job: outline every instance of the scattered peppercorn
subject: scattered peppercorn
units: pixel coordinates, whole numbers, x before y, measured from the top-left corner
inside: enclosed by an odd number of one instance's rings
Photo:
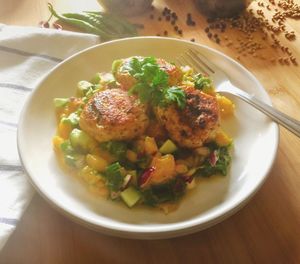
[[[208,18],[207,21],[208,25],[204,30],[208,38],[219,44],[224,38],[226,47],[231,47],[237,51],[242,56],[246,56],[247,54],[251,54],[251,56],[266,60],[266,57],[260,53],[269,45],[273,48],[280,51],[284,58],[278,60],[282,65],[297,64],[292,61],[291,57],[295,58],[290,50],[280,42],[278,37],[281,33],[287,40],[292,41],[296,39],[296,33],[292,31],[287,31],[286,22],[286,18],[300,19],[300,5],[296,4],[293,0],[279,0],[275,2],[274,0],[269,0],[269,3],[280,8],[274,8],[262,1],[257,1],[257,4],[260,9],[248,9],[239,16],[228,18]],[[222,37],[220,33],[224,33],[227,28],[238,31],[235,45],[233,45],[232,39],[229,39],[228,36]],[[187,16],[187,24],[192,25],[190,12]],[[271,42],[265,41],[271,37]],[[255,15],[253,10],[257,10]]]

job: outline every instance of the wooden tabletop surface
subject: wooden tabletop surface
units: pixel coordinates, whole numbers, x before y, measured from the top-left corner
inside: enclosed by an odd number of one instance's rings
[[[15,231],[0,254],[0,263],[144,263],[300,263],[300,139],[281,127],[278,155],[268,178],[262,187],[246,206],[233,216],[221,223],[204,231],[188,236],[164,240],[142,241],[116,238],[100,234],[74,223],[60,214],[36,194]],[[278,60],[287,56],[279,50],[271,47],[272,37],[263,40],[260,35],[253,38],[266,46],[263,50],[251,53],[251,50],[239,51],[241,32],[236,28],[228,29],[220,37],[220,45],[208,38],[204,30],[207,25],[206,20],[195,8],[192,1],[182,0],[158,0],[153,3],[157,9],[133,19],[146,25],[141,34],[150,35],[163,34],[166,29],[169,36],[178,37],[169,23],[157,21],[159,11],[166,5],[177,13],[179,17],[178,26],[183,29],[183,38],[190,40],[194,38],[196,42],[207,45],[223,52],[235,59],[239,59],[241,63],[253,73],[263,85],[269,94],[275,107],[293,117],[300,120],[300,66],[296,66],[289,60],[290,65],[283,65]],[[49,17],[45,0],[0,0],[0,23],[37,26],[38,22]],[[287,30],[296,32],[296,40],[288,41],[283,33],[275,36],[293,55],[300,63],[300,21],[289,19],[285,23]],[[86,10],[100,10],[96,0],[52,0],[53,4],[58,11],[63,12]],[[252,2],[251,7],[258,16],[256,9],[262,9],[266,16],[270,16],[270,9],[280,8],[275,6],[268,0]],[[196,26],[187,26],[185,21],[187,12],[192,13]],[[275,0],[276,4],[286,1]],[[153,12],[154,19],[149,18]],[[228,44],[232,40],[234,44]],[[299,0],[294,2],[300,4]]]

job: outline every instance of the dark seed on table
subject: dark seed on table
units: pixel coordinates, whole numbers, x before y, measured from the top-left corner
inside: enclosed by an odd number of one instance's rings
[[[176,26],[178,25],[174,26],[174,30],[177,31],[178,31],[178,26]]]
[[[192,37],[191,42],[195,42],[195,39],[193,38]]]
[[[164,33],[165,37],[166,36],[168,35],[168,31],[165,30]]]

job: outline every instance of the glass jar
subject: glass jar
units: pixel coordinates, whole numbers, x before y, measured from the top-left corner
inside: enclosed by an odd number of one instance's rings
[[[248,5],[250,1],[248,0],[195,0],[196,5],[202,13],[208,17],[213,18],[218,18],[233,17],[237,15],[245,9]]]
[[[111,12],[128,16],[131,15],[138,15],[144,12],[150,8],[152,4],[153,0],[98,0],[99,4],[105,8],[107,10]]]

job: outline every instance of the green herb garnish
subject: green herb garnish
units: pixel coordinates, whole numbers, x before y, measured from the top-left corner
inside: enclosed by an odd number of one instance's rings
[[[133,94],[138,94],[140,100],[144,103],[149,102],[155,106],[166,106],[175,102],[179,108],[182,109],[185,107],[186,99],[186,95],[183,90],[175,86],[169,87],[168,82],[169,78],[168,74],[161,69],[157,63],[155,57],[146,57],[141,59],[139,58],[133,57],[130,61],[128,65],[123,66],[123,70],[128,71],[138,82],[131,88],[129,92]]]
[[[204,90],[209,89],[212,87],[212,82],[210,78],[203,75],[203,74],[200,73],[194,76],[194,80],[195,88],[200,90]]]
[[[107,167],[105,171],[106,181],[107,187],[108,187],[110,191],[117,192],[119,191],[122,186],[123,182],[123,177],[121,174],[121,165],[117,162],[114,163],[108,166]]]

